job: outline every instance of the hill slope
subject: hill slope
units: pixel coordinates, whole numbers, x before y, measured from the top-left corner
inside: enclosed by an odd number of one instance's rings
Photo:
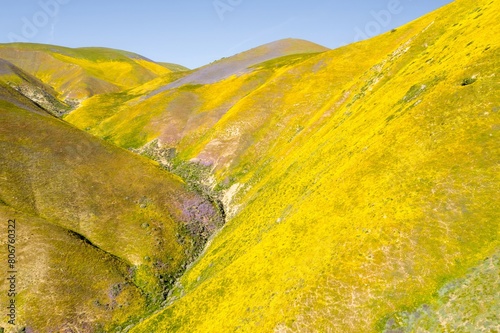
[[[175,72],[181,71],[185,71],[190,70],[190,69],[184,66],[177,64],[172,63],[158,62],[158,64],[162,65],[162,66],[167,68],[168,69]]]
[[[71,110],[71,106],[58,99],[58,94],[49,86],[45,84],[35,77],[25,72],[16,66],[6,60],[0,59],[0,91],[2,92],[1,99],[32,110],[37,109],[42,109],[47,112],[56,116],[61,116],[65,113]],[[24,103],[19,104],[22,100]]]
[[[76,103],[94,95],[109,92],[116,92],[145,83],[162,75],[169,74],[171,70],[139,55],[124,51],[102,48],[83,48],[73,49],[56,46],[19,43],[21,44],[0,44],[0,58],[7,60],[51,86],[66,100]]]
[[[237,103],[273,77],[274,73],[273,68],[278,67],[289,61],[300,62],[317,55],[327,49],[316,44],[300,40],[287,39],[262,46],[219,61],[190,72],[184,72],[180,78],[170,77],[166,80],[155,81],[123,93],[102,95],[88,100],[79,108],[66,117],[65,120],[95,135],[103,137],[120,146],[130,148],[137,148],[158,138],[168,148],[175,148],[193,144],[203,136]],[[253,68],[261,63],[263,67]]]
[[[266,44],[238,54],[228,58],[224,58],[209,65],[204,66],[197,70],[191,75],[184,78],[162,89],[174,88],[186,84],[206,84],[218,82],[233,75],[240,75],[248,71],[249,67],[265,61],[289,55],[300,54],[317,53],[327,51],[327,48],[307,41],[294,39],[286,39]]]
[[[446,332],[457,330],[489,332],[498,328],[498,286],[491,288],[491,278],[498,261],[486,259],[498,255],[500,210],[496,198],[499,188],[499,80],[499,43],[491,38],[498,29],[498,2],[461,0],[399,29],[371,40],[318,55],[298,64],[285,65],[275,69],[273,77],[236,103],[198,140],[180,149],[179,157],[186,160],[195,159],[215,167],[217,183],[232,187],[226,194],[235,214],[200,259],[182,278],[169,307],[136,327],[133,332],[167,331],[172,332],[329,332],[413,331]]]
[[[197,255],[209,237],[223,221],[216,205],[188,189],[182,180],[162,170],[152,162],[105,143],[53,117],[22,95],[13,93],[0,80],[0,96],[11,96],[0,102],[0,214],[3,220],[17,219],[18,272],[19,280],[17,287],[18,329],[25,327],[29,332],[60,331],[74,327],[87,331],[111,330],[115,326],[134,319],[157,307],[171,287],[174,280]],[[7,295],[8,283],[2,278],[0,300],[3,305],[8,303]],[[2,228],[2,242],[7,239],[7,228]],[[0,326],[8,327],[5,316],[1,318]]]

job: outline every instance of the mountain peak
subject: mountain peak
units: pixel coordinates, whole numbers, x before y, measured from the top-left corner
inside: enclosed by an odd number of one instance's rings
[[[284,53],[294,54],[297,53],[311,53],[322,52],[330,50],[329,48],[307,40],[294,38],[286,38],[264,44],[253,49],[258,49],[264,47],[269,48],[273,50],[278,50]]]

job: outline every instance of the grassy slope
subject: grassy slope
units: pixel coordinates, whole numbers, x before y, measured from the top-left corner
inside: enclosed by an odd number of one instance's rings
[[[45,113],[21,95],[12,94],[0,83],[0,94],[10,97],[0,102],[0,204],[11,208],[2,207],[2,216],[20,216],[20,274],[30,282],[20,285],[20,323],[40,331],[54,329],[65,323],[82,328],[95,327],[100,323],[109,329],[113,324],[137,317],[147,309],[146,305],[157,305],[162,298],[163,287],[170,287],[174,279],[193,258],[209,236],[221,222],[217,209],[199,195],[189,192],[181,180],[166,172],[150,161],[105,143]],[[81,235],[94,245],[87,244],[69,230]],[[2,304],[6,304],[6,294],[2,292]],[[45,272],[30,271],[34,266]],[[123,287],[123,294],[115,290]],[[6,283],[2,282],[0,287],[5,289]],[[49,308],[55,311],[39,311]],[[74,317],[75,311],[82,314]]]
[[[11,62],[51,86],[66,99],[83,100],[94,95],[109,92],[116,92],[134,87],[171,72],[170,70],[160,65],[138,55],[124,51],[101,48],[85,48],[73,49],[55,46],[32,44],[1,44],[0,49],[0,57]]]
[[[53,89],[35,77],[27,73],[16,66],[5,60],[0,59],[0,85],[3,89],[2,100],[10,101],[14,103],[18,103],[22,101],[26,102],[26,99],[32,102],[29,104],[36,104],[35,107],[46,111],[56,116],[61,116],[72,108],[72,107],[58,99],[58,93]],[[29,109],[34,109],[25,103],[23,105]],[[14,98],[15,94],[19,98]],[[25,96],[20,98],[20,95]]]
[[[232,204],[240,206],[240,211],[217,236],[200,259],[182,278],[176,300],[165,310],[137,326],[133,332],[167,331],[172,332],[270,332],[307,331],[370,332],[392,328],[385,323],[394,315],[400,323],[403,311],[413,312],[422,307],[437,311],[420,328],[446,332],[461,326],[460,310],[470,314],[469,327],[476,331],[495,329],[495,321],[477,320],[481,316],[493,316],[497,308],[493,305],[480,308],[474,294],[461,293],[463,309],[448,307],[450,322],[438,323],[443,301],[437,292],[450,281],[463,277],[472,266],[484,272],[481,262],[499,249],[499,208],[495,198],[498,192],[499,120],[499,43],[491,38],[497,29],[498,2],[461,0],[396,31],[374,39],[320,55],[298,65],[279,67],[267,82],[234,105],[204,137],[204,141],[181,152],[185,158],[219,156],[217,176],[220,182],[227,176],[242,188]],[[474,287],[484,291],[491,282],[488,274],[478,274]]]
[[[235,55],[227,58],[223,58],[208,65],[202,67],[197,70],[191,75],[186,77],[171,85],[173,87],[177,87],[186,84],[206,84],[218,82],[233,75],[240,75],[248,72],[250,67],[259,63],[273,59],[294,54],[317,53],[329,50],[328,48],[322,46],[308,41],[297,39],[293,39],[289,38],[269,43]]]
[[[445,285],[438,291],[434,301],[430,305],[426,304],[412,312],[406,311],[397,314],[386,323],[385,332],[456,332],[490,332],[499,331],[500,319],[500,291],[498,285],[498,279],[500,272],[499,254],[498,250],[494,255],[486,259],[476,267],[472,269],[462,278],[453,281]]]
[[[182,71],[186,71],[190,70],[190,69],[184,66],[177,64],[172,63],[158,62],[158,64],[159,64],[174,72]]]
[[[146,296],[131,281],[126,264],[69,234],[67,230],[56,226],[45,220],[16,211],[0,204],[0,218],[7,224],[8,219],[15,219],[17,232],[17,286],[17,325],[13,327],[4,322],[6,317],[1,320],[0,326],[8,329],[7,332],[19,332],[24,326],[35,332],[44,332],[50,329],[58,332],[76,328],[87,331],[110,331],[110,328],[131,320],[138,320],[146,311]],[[0,287],[2,304],[8,304],[7,291],[9,286],[2,281]],[[0,235],[2,239],[2,247],[6,246],[7,228],[2,228]]]
[[[24,109],[29,110],[36,113],[47,115],[48,112],[42,108],[33,101],[25,96],[15,88],[20,85],[28,83],[27,85],[31,87],[31,84],[16,74],[12,71],[11,64],[0,60],[0,100],[10,103]]]

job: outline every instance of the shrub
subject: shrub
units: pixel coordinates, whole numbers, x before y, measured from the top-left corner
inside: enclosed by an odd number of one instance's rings
[[[472,84],[477,81],[477,78],[473,77],[471,77],[467,78],[463,79],[463,80],[461,84],[462,86],[466,86]]]

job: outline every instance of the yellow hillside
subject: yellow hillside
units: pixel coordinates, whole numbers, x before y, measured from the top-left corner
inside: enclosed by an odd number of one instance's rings
[[[116,92],[134,87],[171,72],[172,71],[164,67],[138,55],[124,51],[102,48],[84,48],[74,49],[48,45],[22,44],[0,44],[0,57],[11,62],[54,88],[63,98],[76,103],[97,94]]]
[[[397,329],[410,332],[419,329],[431,332],[488,331],[498,325],[498,288],[488,289],[490,282],[480,270],[489,266],[481,262],[498,251],[499,221],[498,191],[499,121],[499,43],[492,37],[497,29],[498,4],[490,1],[459,1],[408,25],[375,39],[319,55],[297,65],[279,67],[266,83],[236,103],[203,137],[180,153],[184,159],[194,158],[214,164],[219,182],[229,179],[227,186],[239,190],[231,203],[235,216],[214,239],[203,256],[181,279],[168,308],[135,327],[134,332],[370,332]],[[443,319],[437,312],[448,290],[457,285],[465,291],[455,305]],[[423,306],[429,309],[429,318],[418,322],[417,309]],[[463,286],[460,281],[467,273],[479,275]],[[484,300],[484,307],[477,307],[477,297]]]

